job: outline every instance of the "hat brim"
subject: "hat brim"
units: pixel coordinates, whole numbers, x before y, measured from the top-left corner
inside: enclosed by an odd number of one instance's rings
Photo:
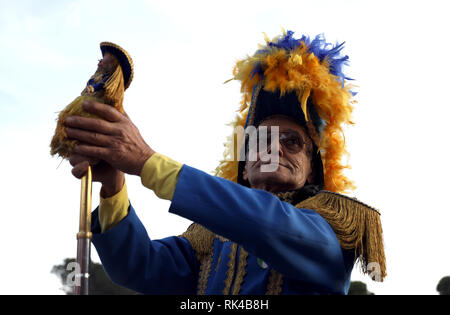
[[[282,115],[287,116],[296,121],[301,126],[306,126],[306,120],[299,104],[298,98],[295,92],[286,93],[281,96],[279,91],[274,93],[266,91],[263,87],[258,93],[256,103],[253,109],[254,110],[253,121],[248,123],[257,127],[262,121],[271,116],[276,115]]]
[[[106,53],[110,53],[115,56],[118,60],[121,66],[124,77],[124,88],[127,89],[130,85],[132,81],[134,74],[134,68],[132,59],[128,53],[124,49],[117,45],[113,43],[109,42],[101,42],[100,47],[103,57]]]

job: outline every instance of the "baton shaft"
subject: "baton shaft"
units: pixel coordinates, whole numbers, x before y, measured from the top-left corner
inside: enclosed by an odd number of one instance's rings
[[[86,238],[80,238],[77,242],[77,261],[79,269],[76,271],[80,272],[76,274],[75,289],[75,295],[89,295],[89,276],[90,276],[89,272],[90,252],[90,239]]]
[[[92,237],[91,228],[92,180],[92,173],[90,165],[87,174],[82,178],[81,183],[80,211],[79,230],[77,234],[77,261],[80,273],[76,275],[75,287],[74,289],[75,295],[88,295],[90,253],[90,242]]]

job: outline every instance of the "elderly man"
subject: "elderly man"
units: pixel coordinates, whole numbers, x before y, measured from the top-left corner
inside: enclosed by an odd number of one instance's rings
[[[291,31],[271,41],[267,40],[267,45],[252,56],[236,64],[235,79],[242,81],[243,102],[234,126],[257,131],[239,135],[242,144],[237,145],[231,136],[230,151],[241,150],[241,159],[224,159],[214,176],[175,161],[155,151],[146,143],[129,117],[106,105],[94,102],[84,104],[84,109],[104,119],[97,119],[72,116],[66,120],[68,137],[79,141],[70,158],[73,176],[80,178],[86,173],[89,164],[93,165],[93,180],[102,183],[100,207],[93,213],[93,241],[108,275],[117,283],[142,293],[157,294],[346,294],[349,288],[351,272],[356,259],[361,259],[363,269],[379,281],[385,276],[384,256],[378,212],[356,200],[337,193],[350,187],[351,183],[342,174],[341,155],[345,150],[339,133],[342,124],[349,121],[351,92],[344,84],[341,66],[347,59],[338,55],[343,45],[330,48],[320,36],[311,41],[306,37],[295,39]],[[124,173],[140,176],[143,185],[154,191],[159,198],[171,200],[170,211],[194,222],[184,234],[159,240],[150,240],[127,197]]]

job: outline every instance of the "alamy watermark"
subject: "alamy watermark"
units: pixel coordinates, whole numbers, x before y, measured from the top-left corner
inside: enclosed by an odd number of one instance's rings
[[[379,263],[375,262],[371,262],[367,264],[366,268],[369,278],[377,282],[381,282],[382,280],[381,267]]]
[[[237,148],[237,150],[231,150],[231,155],[226,158],[227,161],[248,161],[255,162],[259,160],[261,161],[261,172],[274,172],[278,169],[279,163],[279,126],[272,126],[269,133],[267,126],[262,126],[258,128],[254,126],[249,126],[246,128],[239,126],[234,129],[234,132],[231,138],[232,140],[231,148]],[[238,156],[236,156],[236,152],[239,152]]]
[[[69,286],[73,286],[77,287],[81,286],[81,278],[89,278],[89,273],[84,273],[83,275],[80,264],[77,262],[71,262],[67,264],[66,269],[68,271],[72,271],[66,275],[66,285]]]

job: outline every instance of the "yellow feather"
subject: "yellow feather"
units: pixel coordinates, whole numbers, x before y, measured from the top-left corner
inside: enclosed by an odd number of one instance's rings
[[[306,122],[308,122],[307,107],[307,101],[310,94],[310,89],[305,89],[302,94],[301,101],[301,107],[303,111],[305,118]]]

